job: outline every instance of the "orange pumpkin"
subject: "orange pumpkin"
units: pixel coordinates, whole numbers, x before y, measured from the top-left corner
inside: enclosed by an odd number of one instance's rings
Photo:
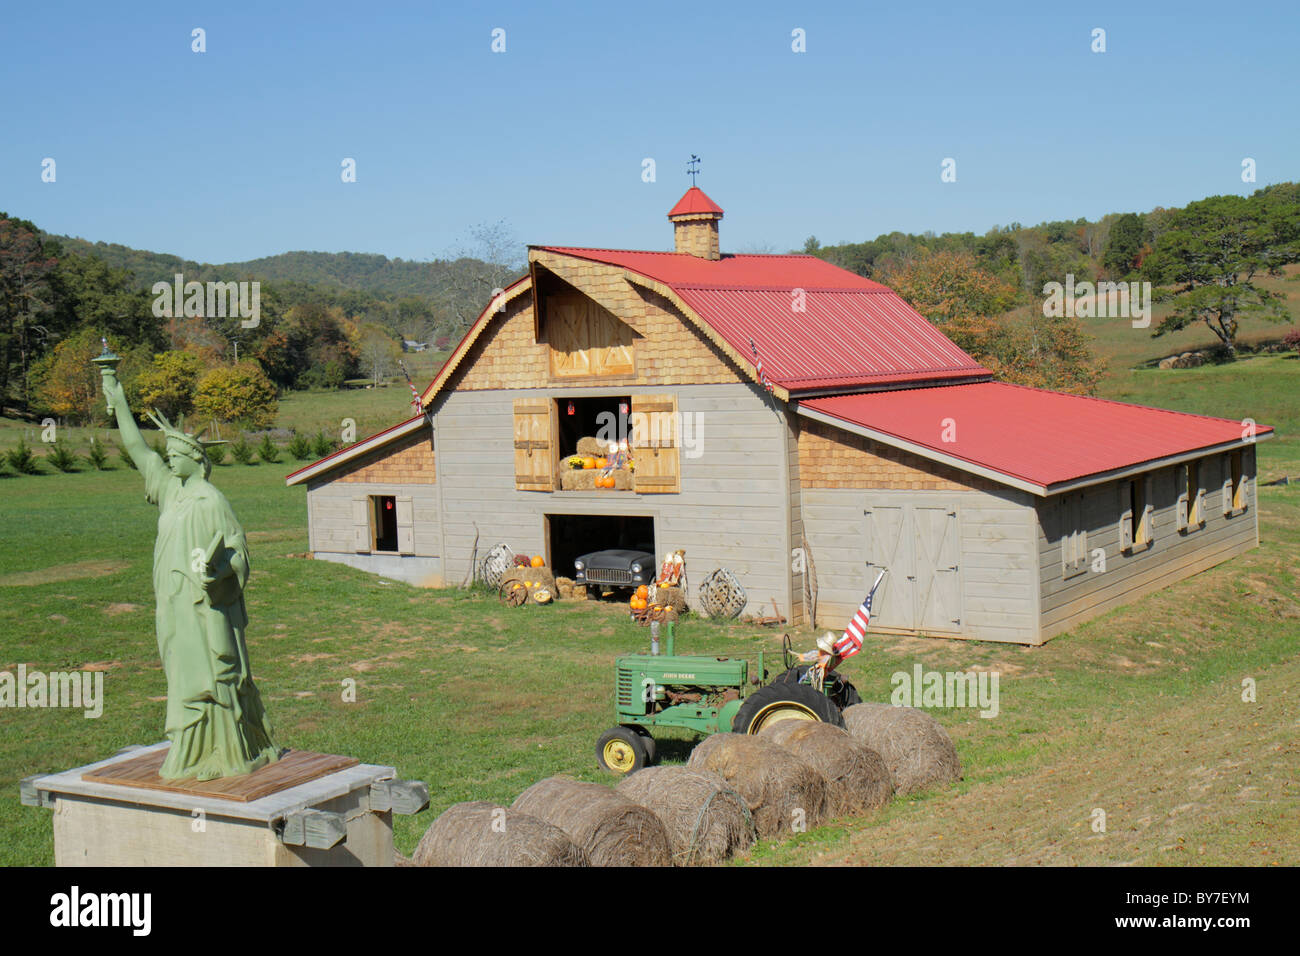
[[[544,566],[545,562],[543,557],[539,555],[536,555],[531,558],[531,566],[535,568]]]
[[[606,468],[608,465],[608,460],[604,457],[599,457],[595,459],[595,467],[602,469]]]
[[[594,469],[596,466],[596,460],[592,457],[585,457],[583,460],[583,469]]]
[[[645,599],[635,596],[633,596],[630,601],[630,608],[633,610],[642,610],[646,608],[647,603]]]
[[[635,596],[642,599],[648,599],[648,586],[642,585],[636,588]]]

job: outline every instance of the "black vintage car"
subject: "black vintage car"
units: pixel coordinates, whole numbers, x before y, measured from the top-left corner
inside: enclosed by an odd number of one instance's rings
[[[611,549],[588,553],[574,560],[574,584],[586,584],[607,588],[633,588],[654,582],[656,575],[655,556],[651,553],[638,550]]]

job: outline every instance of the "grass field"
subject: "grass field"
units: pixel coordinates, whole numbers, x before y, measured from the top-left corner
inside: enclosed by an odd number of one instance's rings
[[[1300,486],[1260,488],[1261,548],[1102,617],[1037,649],[982,643],[872,637],[846,668],[866,699],[887,700],[895,670],[995,668],[1001,675],[1001,714],[985,721],[970,711],[933,711],[956,741],[966,775],[953,789],[896,801],[876,817],[834,823],[782,844],[763,844],[739,863],[1094,863],[1295,865],[1300,862],[1300,831],[1295,820],[1300,751],[1295,736],[1300,690]],[[214,476],[250,533],[249,641],[254,668],[280,745],[347,753],[430,784],[431,812],[395,821],[398,849],[409,854],[432,815],[461,799],[508,801],[544,775],[562,772],[595,781],[594,740],[612,722],[612,659],[644,645],[647,636],[615,606],[584,603],[509,611],[479,592],[417,590],[332,564],[291,557],[306,550],[305,492],[281,481],[296,464],[217,467]],[[112,471],[0,477],[0,670],[94,668],[105,673],[106,707],[98,720],[59,710],[0,710],[0,864],[52,863],[51,814],[18,805],[17,780],[29,774],[61,770],[161,736],[165,684],[154,641],[150,570],[156,511],[144,502],[139,476],[115,461]],[[1113,366],[1103,385],[1107,397],[1273,424],[1282,436],[1259,445],[1260,476],[1300,475],[1300,359],[1266,354],[1227,365],[1166,372]],[[404,387],[289,397],[281,423],[307,430],[351,416],[360,436],[404,417]],[[680,651],[755,657],[759,647],[776,652],[778,633],[693,620],[682,626]],[[689,740],[661,743],[662,760],[684,760]],[[9,422],[0,427],[0,444],[12,443],[25,426]],[[344,704],[341,691],[345,678],[357,680],[358,700]],[[1246,677],[1259,688],[1256,703],[1241,701]],[[1107,833],[1090,829],[1096,808],[1107,814]]]

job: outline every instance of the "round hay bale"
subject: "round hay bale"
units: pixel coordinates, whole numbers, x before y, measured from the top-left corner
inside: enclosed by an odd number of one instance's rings
[[[860,703],[844,710],[845,726],[850,733],[882,756],[892,775],[896,792],[903,795],[949,783],[961,777],[961,765],[954,746],[948,734],[933,717],[917,709],[877,703]]]
[[[536,817],[560,828],[587,856],[592,866],[667,866],[671,864],[670,842],[665,827],[654,813],[603,785],[578,781],[564,776],[555,776],[538,782],[523,792],[512,804],[513,809]]]
[[[828,800],[828,784],[819,772],[795,755],[767,740],[745,734],[719,733],[708,737],[693,749],[687,764],[689,768],[715,772],[746,800],[760,838],[786,835],[819,825],[825,820]]]
[[[726,781],[716,773],[679,766],[646,767],[628,776],[616,788],[619,793],[655,813],[667,831],[674,864],[682,866],[698,863],[716,863],[749,848],[756,838],[753,820],[744,799],[727,785]]]
[[[501,866],[521,867],[527,866],[566,867],[588,866],[587,857],[560,828],[529,815],[485,800],[454,804],[433,821],[415,850],[412,860],[414,865],[426,867]]]
[[[785,720],[767,725],[758,735],[790,751],[822,774],[829,786],[829,815],[836,816],[878,810],[888,802],[894,790],[892,776],[882,757],[876,752],[841,728],[823,722],[803,720]]]

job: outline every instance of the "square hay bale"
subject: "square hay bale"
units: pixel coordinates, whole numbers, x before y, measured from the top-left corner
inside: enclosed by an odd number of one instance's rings
[[[595,469],[586,469],[582,470],[565,470],[561,472],[561,489],[567,491],[590,491],[595,490],[595,477],[599,472]]]

